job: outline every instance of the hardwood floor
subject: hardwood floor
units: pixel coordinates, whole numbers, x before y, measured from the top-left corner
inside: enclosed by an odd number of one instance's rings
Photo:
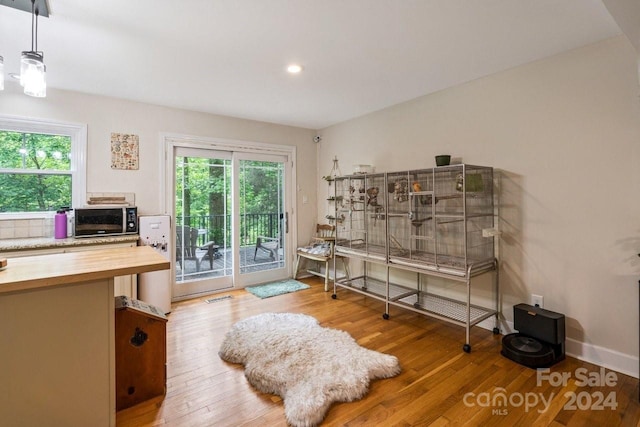
[[[334,404],[329,410],[322,426],[443,426],[450,425],[487,426],[634,426],[639,424],[638,379],[607,370],[610,385],[615,380],[615,387],[595,382],[602,377],[599,367],[569,357],[551,369],[550,378],[539,380],[537,372],[508,360],[499,354],[501,337],[479,328],[472,328],[472,353],[463,353],[464,329],[392,306],[389,320],[382,319],[383,303],[343,290],[338,290],[338,299],[333,300],[330,292],[323,292],[323,279],[311,278],[302,280],[311,285],[310,289],[262,300],[244,291],[236,291],[212,297],[232,296],[207,304],[204,298],[175,303],[167,325],[168,378],[166,395],[118,412],[116,426],[287,426],[280,397],[257,393],[246,381],[242,366],[225,363],[216,355],[224,335],[233,323],[246,317],[265,312],[288,312],[303,313],[316,317],[322,325],[347,331],[364,347],[398,356],[404,371],[396,378],[372,381],[368,394],[361,401]],[[571,376],[563,383],[560,379],[562,374]]]

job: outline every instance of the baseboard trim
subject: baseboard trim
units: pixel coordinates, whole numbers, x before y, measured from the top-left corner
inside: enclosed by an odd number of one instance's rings
[[[571,356],[583,361],[591,363],[637,378],[639,377],[639,357],[623,353],[603,347],[592,344],[584,343],[568,338],[566,340],[566,353]]]
[[[623,353],[603,347],[592,344],[581,342],[567,337],[566,342],[566,354],[579,360],[594,364],[635,378],[639,378],[639,360],[638,356]],[[513,326],[513,322],[502,320],[499,323],[500,333],[504,335],[516,332]],[[481,322],[477,325],[483,329],[492,330],[495,322],[492,317]]]

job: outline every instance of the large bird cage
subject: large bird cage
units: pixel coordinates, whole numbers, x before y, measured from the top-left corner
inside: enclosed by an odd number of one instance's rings
[[[337,177],[335,181],[336,216],[338,220],[336,252],[376,261],[385,262],[457,276],[463,276],[493,268],[495,256],[493,234],[489,231],[494,228],[493,184],[493,169],[489,167],[461,164],[427,169]]]
[[[388,217],[389,263],[393,263],[437,271],[442,273],[462,276],[475,271],[493,267],[495,255],[493,234],[486,232],[494,228],[493,181],[493,168],[461,164],[456,165],[388,174]]]
[[[460,164],[434,168],[385,173],[347,176],[336,178],[335,194],[338,225],[336,232],[336,254],[361,260],[363,275],[334,281],[333,299],[337,298],[336,290],[339,286],[385,302],[384,318],[389,319],[389,306],[394,305],[464,326],[466,335],[463,351],[470,352],[470,328],[478,323],[495,315],[496,325],[493,332],[498,333],[498,271],[494,248],[494,222],[493,169],[488,167]],[[495,309],[471,304],[471,277],[490,271],[494,271]],[[466,284],[466,298],[454,299],[428,292],[422,279],[423,275],[452,279]],[[393,281],[392,269],[417,272],[415,285]],[[380,278],[380,269],[369,269],[370,264],[383,265],[386,277]]]
[[[385,217],[387,200],[385,196],[386,181],[385,174],[370,174],[354,175],[336,178],[335,188],[336,194],[336,216],[338,220],[336,249],[340,252],[386,262],[387,258],[387,248],[386,225]]]

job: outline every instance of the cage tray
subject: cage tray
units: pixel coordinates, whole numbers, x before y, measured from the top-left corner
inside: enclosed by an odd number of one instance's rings
[[[357,256],[365,258],[372,258],[381,261],[386,261],[386,250],[385,246],[381,245],[366,244],[359,241],[356,243],[347,244],[343,244],[340,246],[336,246],[335,251],[340,254],[344,254]]]

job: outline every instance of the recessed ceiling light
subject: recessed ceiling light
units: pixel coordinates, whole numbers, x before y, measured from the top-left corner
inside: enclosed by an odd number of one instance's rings
[[[301,72],[303,67],[297,64],[292,64],[287,67],[287,71],[292,74],[297,74]]]

